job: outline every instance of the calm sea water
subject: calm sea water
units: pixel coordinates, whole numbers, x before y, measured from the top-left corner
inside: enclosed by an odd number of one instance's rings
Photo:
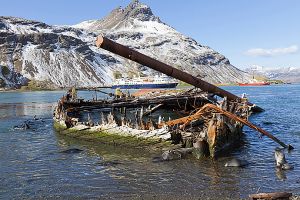
[[[280,172],[275,169],[274,150],[278,145],[266,137],[260,138],[258,133],[245,127],[245,144],[231,153],[216,160],[206,159],[202,160],[190,159],[157,163],[152,162],[153,155],[143,151],[119,147],[109,146],[97,143],[81,141],[59,135],[53,129],[52,113],[55,103],[65,92],[16,92],[0,93],[0,199],[100,199],[138,199],[142,198],[163,199],[230,199],[247,198],[249,194],[259,192],[286,191],[300,195],[300,85],[277,85],[262,87],[226,87],[226,89],[238,95],[246,93],[252,102],[264,108],[267,111],[252,116],[251,121],[272,133],[285,142],[293,145],[296,149],[286,154],[288,162],[294,166],[294,170]],[[224,163],[232,157],[246,159],[252,163],[247,168],[225,168]],[[16,130],[12,128],[27,120],[32,120],[35,114],[43,120],[34,121],[30,130]],[[78,153],[61,153],[68,148],[78,148],[84,150]],[[82,92],[82,96],[89,95]]]

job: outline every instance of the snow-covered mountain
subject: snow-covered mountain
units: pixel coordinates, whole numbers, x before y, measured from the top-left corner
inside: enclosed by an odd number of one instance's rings
[[[16,86],[19,83],[24,84],[28,78],[30,80],[47,81],[53,83],[53,85],[58,87],[79,86],[98,86],[108,82],[112,81],[112,71],[116,68],[121,68],[121,63],[106,52],[102,52],[94,47],[95,34],[85,32],[75,28],[58,26],[52,26],[39,22],[11,17],[0,17],[0,65],[6,69],[6,73],[0,72],[0,78],[5,81],[8,87]],[[17,81],[13,81],[9,78],[15,73],[21,74]]]
[[[94,44],[97,35],[101,33],[115,41],[133,48],[143,53],[194,75],[199,76],[212,83],[223,83],[247,81],[249,77],[246,73],[232,66],[227,58],[208,47],[198,44],[195,40],[183,35],[171,27],[162,22],[158,17],[154,15],[148,6],[134,0],[125,9],[117,8],[103,19],[86,21],[73,26],[51,26],[44,23],[12,17],[0,17],[0,69],[6,69],[0,71],[0,84],[11,87],[25,84],[29,80],[34,80],[50,82],[54,87],[85,86],[98,86],[111,83],[116,72],[130,76],[140,74],[150,75],[156,72],[101,49],[97,49]]]
[[[281,80],[285,82],[298,83],[300,83],[300,68],[290,67],[281,67],[279,68],[271,67],[253,66],[255,67],[245,69],[245,71],[249,72],[250,73],[256,73],[254,74],[262,75],[272,80]]]

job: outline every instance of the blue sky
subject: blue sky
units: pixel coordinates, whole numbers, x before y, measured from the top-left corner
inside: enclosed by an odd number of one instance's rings
[[[240,68],[244,68],[253,65],[259,65],[267,67],[300,67],[300,0],[192,0],[188,1],[176,0],[142,0],[140,1],[150,6],[154,14],[160,17],[162,21],[188,36],[192,37],[201,44],[209,46],[229,58],[232,64]],[[0,15],[5,16],[14,16],[41,21],[50,24],[75,24],[82,21],[92,19],[99,19],[106,15],[113,9],[119,6],[125,7],[131,0],[89,0],[85,1],[63,0],[0,0]]]

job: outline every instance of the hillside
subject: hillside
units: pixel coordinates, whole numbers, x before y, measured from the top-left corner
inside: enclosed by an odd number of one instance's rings
[[[98,34],[104,34],[111,39],[128,46],[168,64],[200,77],[212,83],[225,83],[246,81],[250,78],[246,73],[232,66],[227,58],[210,48],[199,44],[194,40],[180,33],[160,20],[148,6],[133,0],[127,7],[114,9],[106,18],[98,20],[89,20],[73,26],[51,26],[41,22],[11,17],[0,17],[0,64],[4,70],[0,70],[0,85],[8,87],[18,87],[25,84],[29,80],[43,81],[49,83],[49,87],[92,86],[99,86],[109,84],[113,81],[115,72],[130,76],[141,74],[149,75],[156,73],[147,68],[95,47],[94,42]]]

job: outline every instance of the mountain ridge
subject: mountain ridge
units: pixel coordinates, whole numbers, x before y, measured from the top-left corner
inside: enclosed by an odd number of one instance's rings
[[[114,78],[114,74],[117,70],[128,76],[137,75],[138,72],[145,75],[152,75],[157,73],[150,69],[101,49],[97,49],[94,44],[97,34],[104,34],[109,38],[168,64],[200,77],[212,83],[240,82],[249,80],[249,75],[231,65],[227,58],[208,47],[199,44],[191,38],[185,36],[161,21],[158,17],[154,15],[150,7],[135,0],[124,8],[119,7],[115,9],[103,19],[86,21],[73,26],[52,26],[41,22],[13,17],[0,17],[0,61],[0,65],[6,67],[9,72],[5,74],[0,72],[0,81],[5,82],[8,87],[23,85],[29,80],[46,81],[50,82],[57,87],[68,87],[72,86],[85,87],[93,87],[110,84]],[[19,80],[8,79],[14,75]]]
[[[279,80],[290,83],[300,83],[300,68],[292,67],[269,67],[255,66],[251,68],[247,68],[244,70],[252,74],[253,73],[255,74],[264,76],[271,80]]]

